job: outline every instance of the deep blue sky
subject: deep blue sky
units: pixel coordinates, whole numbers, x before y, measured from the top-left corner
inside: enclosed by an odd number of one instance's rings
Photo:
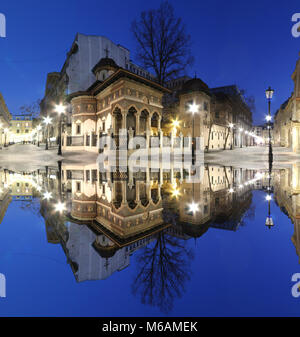
[[[292,23],[291,18],[293,14],[300,11],[299,1],[293,0],[278,2],[262,0],[249,2],[235,1],[205,1],[195,0],[173,1],[176,13],[182,17],[193,40],[193,51],[196,61],[189,73],[192,77],[195,71],[211,87],[236,83],[241,88],[246,89],[248,95],[255,95],[257,110],[254,116],[255,122],[262,123],[266,108],[264,91],[270,84],[276,91],[273,107],[273,113],[291,93],[293,89],[291,77],[300,49],[300,39],[293,38],[291,34]],[[60,70],[64,62],[66,53],[72,43],[77,32],[102,35],[129,48],[134,59],[135,44],[130,31],[130,22],[144,9],[159,6],[160,1],[154,0],[150,2],[135,0],[120,1],[84,0],[54,0],[47,2],[36,0],[5,0],[0,2],[0,12],[7,16],[7,39],[0,39],[0,90],[3,94],[12,113],[17,113],[21,105],[30,103],[43,96],[47,72]]]

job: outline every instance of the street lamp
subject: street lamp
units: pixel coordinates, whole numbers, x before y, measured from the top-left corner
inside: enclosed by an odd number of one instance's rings
[[[39,133],[42,128],[41,124],[40,126],[39,124],[36,129],[37,129],[37,136],[38,140],[37,145],[39,148],[40,144],[40,140]]]
[[[270,87],[265,91],[268,104],[268,114],[267,119],[266,117],[268,123],[269,137],[268,142],[269,140],[269,164],[268,185],[268,196],[267,194],[266,199],[268,202],[268,215],[266,219],[266,225],[269,229],[273,226],[274,226],[273,220],[271,216],[271,206],[270,204],[272,199],[271,194],[271,180],[272,168],[273,156],[272,152],[271,133],[271,100],[273,96],[274,90]]]
[[[234,125],[233,123],[229,123],[229,125],[228,125],[231,131],[231,136],[232,134],[231,139],[231,144],[230,149],[233,150],[234,135],[233,131],[234,129]]]
[[[43,121],[45,125],[46,123],[47,129],[46,145],[45,150],[48,150],[49,146],[48,144],[49,140],[48,141],[49,137],[49,123],[50,125],[52,121],[52,117],[51,119],[48,115],[46,118],[45,116]]]
[[[271,102],[274,92],[274,91],[269,85],[269,87],[265,92],[268,103],[268,115],[266,118],[266,119],[268,123],[269,129],[268,127],[269,133],[269,162],[272,162],[273,160],[272,146],[271,139]]]
[[[194,157],[195,147],[194,130],[194,117],[195,113],[198,113],[199,107],[194,101],[193,103],[189,105],[189,112],[192,113],[193,117],[192,122],[193,124],[192,129],[192,164],[194,164]]]
[[[4,129],[5,138],[4,147],[8,146],[7,145],[7,135],[9,131],[9,129],[7,128]]]
[[[2,149],[2,129],[3,125],[0,121],[0,149]]]
[[[65,113],[66,107],[64,105],[60,104],[55,106],[55,110],[59,116],[59,138],[58,155],[62,155],[62,149],[61,145],[62,141],[62,114]]]
[[[242,136],[243,138],[242,134],[244,130],[241,126],[239,129],[240,133],[240,148],[242,148],[242,144],[243,142],[242,139],[243,141]]]

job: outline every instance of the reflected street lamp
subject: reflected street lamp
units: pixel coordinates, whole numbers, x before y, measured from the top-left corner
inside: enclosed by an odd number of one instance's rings
[[[265,224],[270,230],[274,225],[274,224],[273,220],[271,216],[271,205],[270,205],[272,198],[270,192],[271,194],[270,186],[270,182],[269,184],[269,189],[267,197],[266,195],[266,199],[268,202],[268,213]],[[271,179],[269,176],[269,183]]]

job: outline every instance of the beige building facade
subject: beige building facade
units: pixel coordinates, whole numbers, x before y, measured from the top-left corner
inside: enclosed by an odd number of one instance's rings
[[[16,115],[12,117],[10,124],[9,134],[8,138],[10,143],[30,143],[32,142],[34,137],[33,126],[33,121],[31,116],[29,115]]]
[[[284,147],[291,148],[294,153],[300,151],[300,59],[297,60],[295,69],[291,77],[294,83],[294,90],[290,98],[285,102],[281,105],[280,109],[276,112],[275,116],[274,125],[274,131],[275,145]]]
[[[5,141],[7,144],[8,140],[8,136],[10,124],[10,121],[12,117],[11,114],[8,109],[4,99],[1,93],[0,94],[0,148],[5,145]]]

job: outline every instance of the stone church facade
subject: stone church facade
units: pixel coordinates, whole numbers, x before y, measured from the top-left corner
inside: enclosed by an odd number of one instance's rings
[[[70,151],[84,150],[97,153],[99,152],[100,138],[107,135],[115,138],[117,143],[122,129],[126,129],[129,137],[143,137],[148,147],[150,143],[150,137],[157,137],[161,135],[162,131],[161,127],[162,113],[162,96],[169,90],[155,82],[117,66],[113,59],[105,57],[101,59],[92,70],[95,75],[96,81],[85,91],[81,91],[73,93],[68,98],[72,108],[72,115],[71,117],[72,125],[70,133],[64,133],[63,140],[63,150]]]

